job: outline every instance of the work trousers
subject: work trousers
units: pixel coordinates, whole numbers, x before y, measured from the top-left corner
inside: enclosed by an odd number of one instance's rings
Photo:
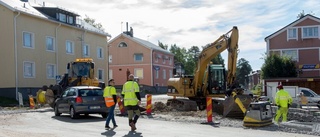
[[[279,107],[276,113],[275,121],[278,123],[279,123],[279,119],[282,115],[282,122],[287,122],[287,120],[288,108],[286,107]]]
[[[106,126],[110,126],[109,125],[111,119],[114,126],[116,125],[115,116],[114,118],[114,113],[115,105],[114,105],[110,107],[109,110],[108,115],[106,119]]]

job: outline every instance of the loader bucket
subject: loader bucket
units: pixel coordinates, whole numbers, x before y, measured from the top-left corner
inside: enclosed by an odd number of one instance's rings
[[[244,117],[244,115],[250,104],[252,100],[250,95],[237,95],[233,97],[231,96],[225,99],[225,100],[223,104],[224,109],[223,110],[223,116],[225,117],[236,118],[243,119]],[[238,104],[236,100],[237,98],[241,100],[239,101],[243,104]],[[242,107],[243,107],[243,109],[239,108]]]

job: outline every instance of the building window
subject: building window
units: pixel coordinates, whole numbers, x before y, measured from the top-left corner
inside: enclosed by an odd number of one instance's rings
[[[124,42],[119,42],[121,43],[117,46],[120,47],[127,47],[127,44]]]
[[[108,72],[109,78],[110,79],[114,78],[113,77],[113,73],[112,69],[109,69],[109,74]]]
[[[159,77],[159,70],[156,70],[156,76],[155,76],[157,80]]]
[[[104,80],[104,76],[103,78],[104,74],[104,73],[103,69],[98,69],[98,79],[100,80]]]
[[[73,24],[74,20],[73,22],[73,17],[72,16],[68,16],[68,21],[66,21],[70,24]]]
[[[172,70],[169,70],[169,78],[172,78],[173,76]]]
[[[287,36],[288,34],[288,39],[297,39],[297,28],[292,28],[288,29],[288,33]]]
[[[66,15],[61,13],[59,13],[59,21],[64,22],[66,22]]]
[[[158,61],[158,57],[156,56],[154,61],[157,63]]]
[[[86,43],[83,47],[83,55],[87,57],[91,55],[89,54],[90,52],[88,43],[87,45]]]
[[[164,55],[162,59],[163,59],[163,64],[167,63],[166,62],[166,59]]]
[[[143,69],[141,68],[138,68],[134,69],[134,75],[139,78],[142,79],[143,79]]]
[[[23,63],[23,72],[24,78],[35,78],[35,64],[34,62],[26,61],[24,62]]]
[[[166,79],[166,70],[163,70],[163,79]]]
[[[172,65],[172,59],[173,58],[169,57],[169,65]]]
[[[46,50],[49,51],[55,51],[55,49],[54,38],[52,37],[47,36],[46,39]]]
[[[102,47],[98,47],[97,50],[97,58],[99,59],[103,59],[104,55],[103,48]]]
[[[291,58],[292,60],[297,61],[298,61],[298,55],[297,50],[282,50],[282,56],[286,56]]]
[[[29,32],[23,32],[23,47],[30,48],[34,48],[34,34]]]
[[[317,38],[318,36],[318,27],[304,27],[303,30],[303,38]]]
[[[48,64],[46,65],[47,71],[47,78],[50,79],[55,79],[56,73],[56,65],[54,64]]]
[[[67,40],[66,43],[66,53],[69,54],[74,54],[74,43],[71,41]]]
[[[134,55],[134,61],[140,62],[143,61],[143,54],[141,53],[137,53],[135,54]]]

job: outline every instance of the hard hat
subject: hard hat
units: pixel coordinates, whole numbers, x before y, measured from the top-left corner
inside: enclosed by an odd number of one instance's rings
[[[277,87],[279,89],[283,89],[283,87],[280,83]]]

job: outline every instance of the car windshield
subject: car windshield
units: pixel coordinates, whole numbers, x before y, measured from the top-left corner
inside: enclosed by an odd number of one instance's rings
[[[103,90],[101,89],[83,89],[79,90],[79,92],[80,96],[84,97],[89,96],[102,96],[103,94]]]

